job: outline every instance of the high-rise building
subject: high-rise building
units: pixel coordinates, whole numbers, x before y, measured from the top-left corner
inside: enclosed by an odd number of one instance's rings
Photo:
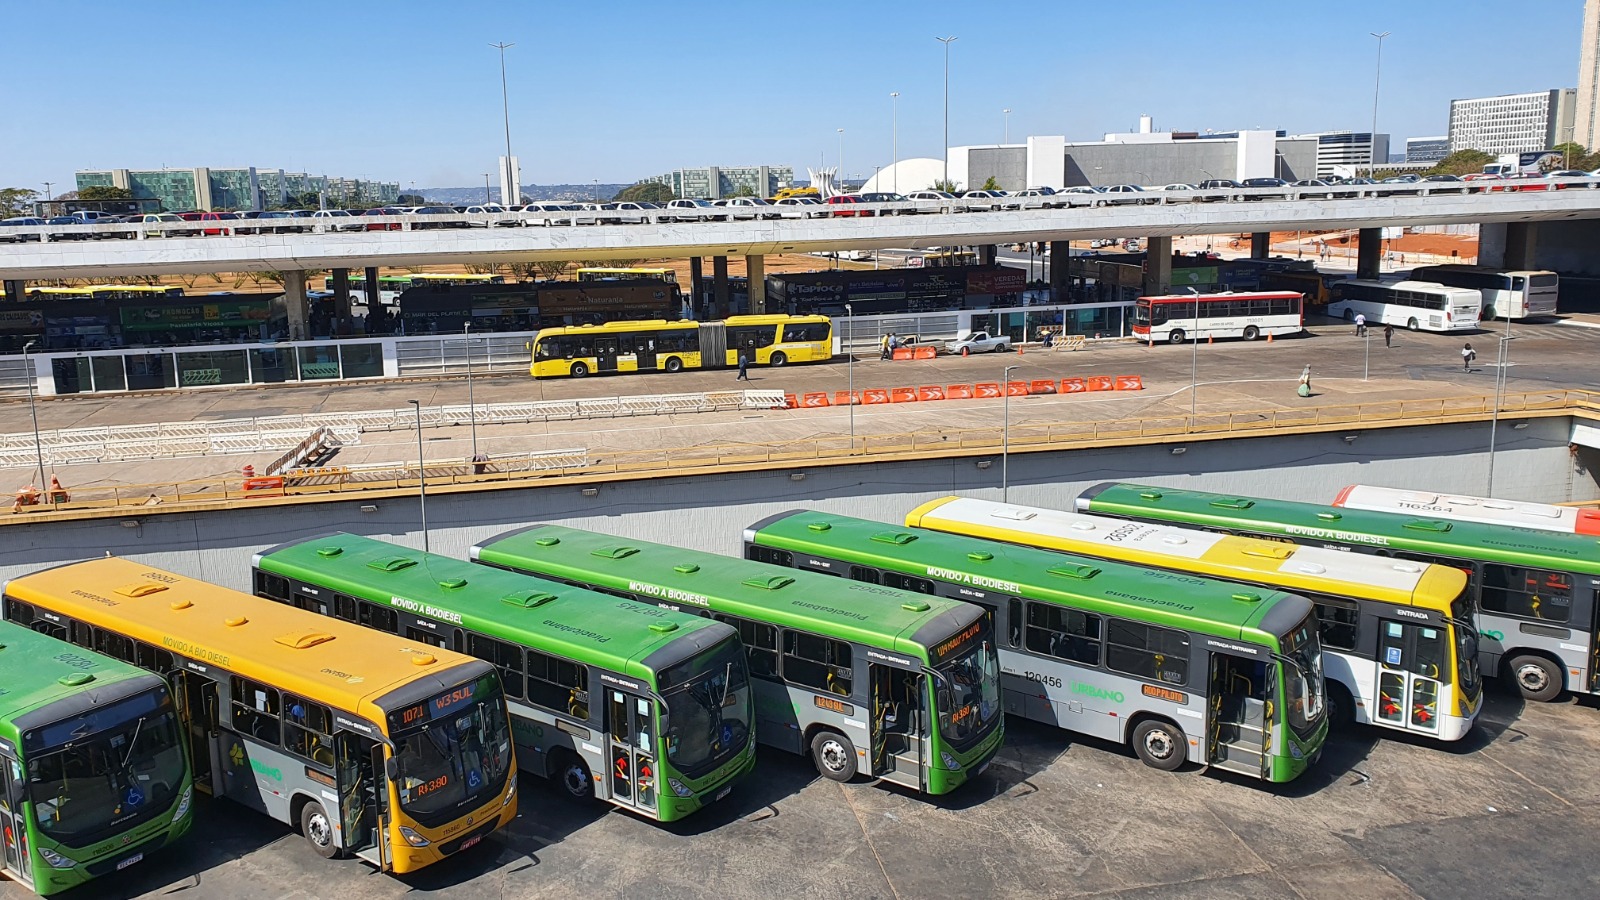
[[[95,186],[118,187],[131,191],[135,200],[154,200],[166,211],[230,209],[241,210],[279,207],[304,194],[316,194],[328,206],[387,204],[398,200],[400,184],[251,167],[218,169],[206,167],[148,170],[121,169],[76,172],[76,186],[79,190]]]
[[[1451,152],[1475,148],[1495,156],[1551,149],[1555,145],[1573,139],[1576,90],[1569,88],[1473,99],[1453,100],[1450,107],[1449,136]]]
[[[1574,140],[1593,152],[1600,147],[1600,0],[1585,0],[1580,51],[1580,64],[1576,91]]]
[[[1335,131],[1300,135],[1295,138],[1315,138],[1317,142],[1314,177],[1321,178],[1383,167],[1389,160],[1390,135],[1381,133],[1374,135],[1368,132]]]
[[[791,166],[711,167],[680,169],[666,174],[643,179],[644,183],[659,183],[668,186],[677,197],[701,199],[717,199],[746,194],[759,197],[770,197],[783,187],[789,186],[793,180],[793,171]]]
[[[1406,138],[1404,161],[1408,163],[1429,162],[1437,162],[1449,154],[1450,150],[1449,136],[1427,136]]]

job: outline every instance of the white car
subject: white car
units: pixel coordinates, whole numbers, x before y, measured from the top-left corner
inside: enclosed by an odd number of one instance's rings
[[[557,202],[541,202],[525,205],[521,211],[522,221],[529,226],[538,225],[547,226],[580,224],[573,217],[584,208],[577,203]]]
[[[659,216],[659,221],[687,222],[715,220],[724,220],[728,218],[727,212],[708,200],[702,199],[675,199],[665,203],[663,215]]]
[[[1119,184],[1101,187],[1096,190],[1099,196],[1095,199],[1094,206],[1120,205],[1142,205],[1160,202],[1158,198],[1149,196],[1141,186],[1129,184]]]
[[[921,213],[950,213],[966,211],[967,206],[952,194],[944,191],[931,190],[913,191],[906,195],[906,200],[913,204],[914,212]]]
[[[991,336],[989,332],[964,330],[959,332],[955,340],[947,342],[944,346],[946,352],[967,355],[984,352],[1007,352],[1009,345],[1009,339],[1003,336]]]
[[[1007,195],[1008,199],[1016,200],[1018,209],[1061,208],[1072,205],[1055,191],[1049,188],[1029,188],[1023,190],[1012,192]]]
[[[364,230],[364,224],[354,221],[356,217],[346,210],[340,209],[325,209],[313,211],[311,217],[317,225],[322,226],[326,231],[333,232],[358,231]]]
[[[510,211],[498,204],[489,204],[473,205],[465,208],[463,212],[469,214],[492,216],[496,217],[484,222],[473,221],[468,224],[472,227],[507,227],[521,224],[520,220]]]
[[[830,214],[826,204],[816,197],[804,196],[784,198],[774,201],[773,205],[779,208],[779,216],[785,218],[826,218]]]
[[[781,217],[781,212],[776,209],[773,204],[761,198],[749,197],[736,197],[714,201],[715,205],[719,207],[729,207],[730,218],[737,219],[774,219]]]

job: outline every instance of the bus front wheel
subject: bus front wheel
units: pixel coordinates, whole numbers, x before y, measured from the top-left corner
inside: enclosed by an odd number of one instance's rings
[[[1242,335],[1244,340],[1251,341],[1258,339],[1260,333],[1257,326],[1251,325],[1245,328]]]
[[[1164,771],[1173,771],[1180,767],[1185,760],[1187,743],[1182,734],[1174,725],[1158,720],[1146,720],[1136,727],[1132,741],[1135,752],[1146,765]]]
[[[781,367],[787,364],[787,356],[782,352],[773,352],[769,359],[769,365],[773,367]]]
[[[1408,330],[1415,332],[1420,330],[1419,320],[1413,317],[1408,320],[1407,326]]]
[[[814,763],[820,774],[829,779],[838,782],[849,782],[857,773],[856,752],[849,739],[836,732],[830,731],[821,731],[814,736],[811,742],[811,753]]]
[[[669,357],[665,363],[665,368],[668,373],[676,373],[682,370],[683,366],[681,359],[674,357]]]
[[[1184,343],[1186,335],[1182,329],[1173,329],[1169,334],[1169,343],[1174,344],[1180,344]]]
[[[1551,661],[1543,657],[1531,655],[1524,655],[1512,658],[1508,664],[1516,685],[1524,698],[1538,702],[1548,702],[1554,700],[1562,690],[1562,672]]]
[[[1488,321],[1495,319],[1495,309],[1492,305],[1484,308],[1481,314],[1481,320]]]
[[[570,374],[574,377],[586,377],[589,373],[589,368],[584,362],[577,362],[572,365]]]
[[[326,859],[331,859],[340,855],[341,851],[335,841],[332,824],[323,807],[317,801],[309,801],[302,808],[300,816],[301,831],[313,850],[320,856]]]

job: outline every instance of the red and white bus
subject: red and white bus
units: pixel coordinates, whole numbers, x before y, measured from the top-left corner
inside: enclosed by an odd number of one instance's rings
[[[1600,510],[1595,509],[1513,501],[1361,485],[1350,485],[1341,490],[1332,505],[1336,507],[1414,515],[1457,521],[1509,526],[1571,534],[1600,535]]]
[[[1252,292],[1247,293],[1195,294],[1141,297],[1136,302],[1132,332],[1142,341],[1180,344],[1188,340],[1237,337],[1252,341],[1264,336],[1300,334],[1303,330],[1303,295],[1296,292]]]

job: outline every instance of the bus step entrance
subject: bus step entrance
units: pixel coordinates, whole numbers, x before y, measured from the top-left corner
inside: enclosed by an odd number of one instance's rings
[[[888,781],[913,787],[921,787],[922,771],[921,705],[918,701],[921,695],[921,674],[875,665],[870,665],[875,718],[874,761],[875,775]]]
[[[1209,758],[1211,764],[1220,768],[1258,776],[1266,766],[1267,727],[1266,706],[1267,666],[1262,662],[1213,653],[1211,672],[1212,692]]]

